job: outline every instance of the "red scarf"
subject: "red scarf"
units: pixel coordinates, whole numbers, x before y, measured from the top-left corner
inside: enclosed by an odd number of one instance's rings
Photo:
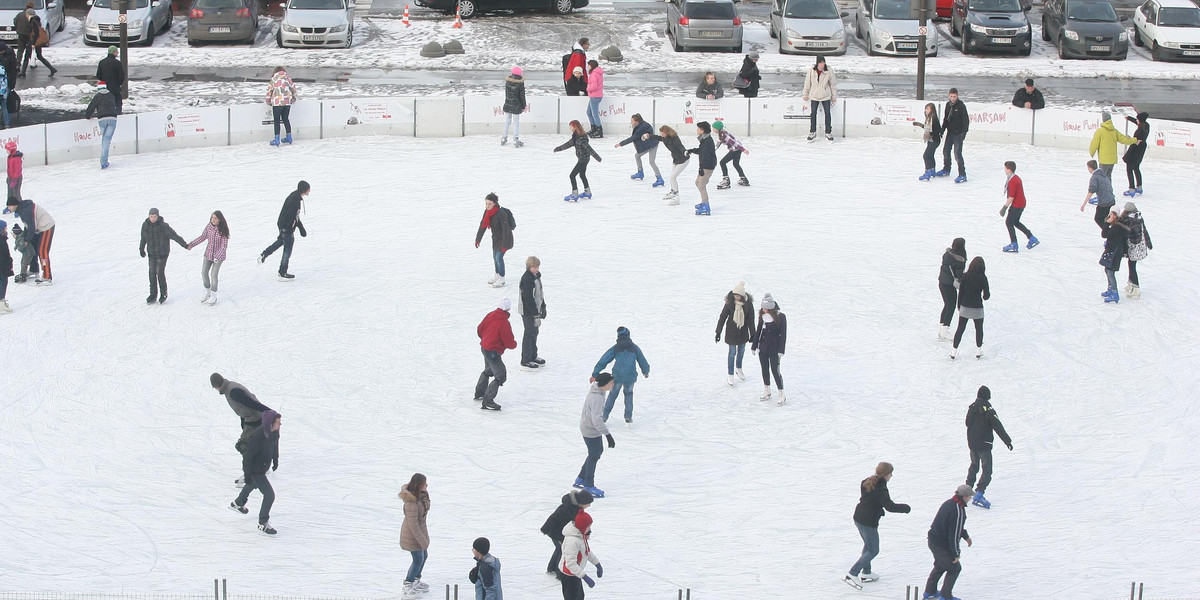
[[[482,220],[481,227],[485,229],[490,227],[490,223],[491,219],[494,215],[498,213],[500,207],[497,205],[491,209],[485,210],[485,212]]]

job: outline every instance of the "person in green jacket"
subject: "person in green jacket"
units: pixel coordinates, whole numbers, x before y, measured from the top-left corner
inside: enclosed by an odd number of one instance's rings
[[[1143,144],[1144,142],[1132,137],[1127,136],[1117,131],[1111,120],[1111,114],[1107,111],[1103,111],[1101,117],[1101,124],[1094,134],[1089,147],[1089,156],[1097,158],[1101,169],[1111,178],[1112,171],[1118,159],[1117,154],[1117,143],[1128,145]]]

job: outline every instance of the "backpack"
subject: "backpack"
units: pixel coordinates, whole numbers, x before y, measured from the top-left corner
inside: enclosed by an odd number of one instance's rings
[[[16,90],[9,90],[7,94],[7,105],[8,111],[13,119],[15,120],[19,115],[21,104],[21,99]]]
[[[512,213],[509,209],[505,208],[503,209],[506,214],[510,224],[510,230],[515,230],[517,226],[514,217]]]
[[[573,52],[573,51],[562,56],[561,69],[565,78],[567,75],[567,71]]]

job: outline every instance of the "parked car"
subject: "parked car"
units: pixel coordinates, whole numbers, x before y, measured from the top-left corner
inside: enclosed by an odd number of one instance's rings
[[[277,45],[281,47],[351,47],[353,43],[353,18],[356,5],[350,0],[289,0],[276,37]]]
[[[1148,0],[1134,13],[1134,30],[1133,43],[1138,46],[1149,45],[1154,60],[1191,60],[1200,59],[1200,9],[1188,0]]]
[[[1032,31],[1025,13],[1032,8],[1029,4],[1022,5],[1020,0],[954,0],[951,28],[953,35],[961,35],[962,53],[967,54],[983,51],[1004,51],[1013,50],[1025,56],[1030,55],[1032,46]]]
[[[587,7],[590,0],[415,0],[417,5],[443,11],[452,14],[457,10],[462,19],[466,19],[494,11],[547,11],[561,15],[570,14],[573,10]]]
[[[151,46],[157,34],[167,31],[172,23],[173,15],[170,0],[128,0],[127,17],[127,39],[130,44],[140,43],[147,46]],[[84,41],[86,45],[110,45],[120,41],[119,11],[114,7],[114,0],[87,0],[90,9],[84,22]]]
[[[950,19],[953,11],[953,0],[936,0],[936,7],[935,14],[937,19]]]
[[[846,42],[845,29],[841,18],[848,17],[848,12],[840,12],[833,0],[775,0],[770,20],[770,37],[779,39],[779,53],[784,54],[794,53],[800,54],[842,55],[846,53]]]
[[[869,56],[881,54],[900,56],[914,56],[918,54],[920,42],[919,33],[919,20],[911,18],[910,5],[909,0],[859,0],[855,26],[857,36],[865,42]],[[930,27],[926,40],[926,56],[936,56],[938,51],[938,38],[935,27]]]
[[[258,23],[259,10],[257,0],[193,0],[188,16],[187,26],[188,44],[192,45],[202,41],[235,41],[253,44]]]
[[[698,48],[720,50],[737,53],[741,51],[743,36],[743,26],[734,4],[731,0],[669,0],[667,7],[667,34],[677,52]]]
[[[15,46],[18,39],[13,23],[14,19],[20,12],[24,11],[27,0],[0,0],[0,40],[11,45]],[[34,4],[34,10],[41,19],[44,27],[51,32],[62,32],[65,26],[64,6],[62,0],[32,0]]]
[[[1120,22],[1112,5],[1104,0],[1046,0],[1043,7],[1042,26],[1042,40],[1056,43],[1060,58],[1098,58],[1124,60],[1127,56],[1129,45],[1128,32]]]

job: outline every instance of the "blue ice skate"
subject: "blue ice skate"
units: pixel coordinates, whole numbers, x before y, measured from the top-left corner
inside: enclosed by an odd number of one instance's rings
[[[279,135],[275,135],[273,139],[270,143],[270,145],[274,147],[278,147],[280,144],[280,137]]]
[[[1137,195],[1142,195],[1143,193],[1143,188],[1139,186],[1135,190]]]
[[[633,173],[630,177],[631,180],[642,180],[644,179],[644,175],[643,171],[639,171],[634,174]]]
[[[579,196],[576,191],[573,190],[572,192],[563,198],[564,201],[573,202],[578,202]]]
[[[652,183],[652,187],[661,187],[665,185],[665,183],[661,175],[656,175],[656,180]]]
[[[592,192],[591,194],[590,188],[586,188],[583,192],[579,194],[579,197],[585,199],[589,199],[593,197]]]
[[[291,133],[287,133],[283,139],[281,141],[285,144],[292,144],[293,142],[292,134]]]
[[[1120,298],[1119,293],[1115,288],[1105,297],[1104,303],[1119,303]]]
[[[1009,244],[1002,248],[1002,252],[1013,253],[1017,253],[1019,250],[1017,245],[1015,242]]]
[[[595,498],[604,498],[605,494],[603,490],[600,489],[593,486],[594,487],[587,487],[583,488],[591,494]]]
[[[981,491],[976,491],[972,499],[972,504],[986,509],[990,509],[991,503],[986,499]]]
[[[696,215],[701,216],[707,216],[711,215],[710,207],[709,203],[705,202],[696,205]]]
[[[962,174],[955,178],[954,182],[956,183],[960,183],[967,182],[967,176],[964,174]]]
[[[921,181],[928,181],[932,179],[935,175],[937,171],[930,169],[925,171],[922,175],[917,178]]]
[[[1031,236],[1028,241],[1026,245],[1027,249],[1031,249],[1036,246],[1040,244],[1040,241],[1035,236]]]
[[[941,596],[937,593],[932,594],[924,593],[921,600],[940,600]]]
[[[1114,291],[1111,287],[1102,292],[1100,295],[1102,298],[1106,298]]]
[[[1123,192],[1123,196],[1130,197],[1130,198],[1135,197],[1137,193],[1136,189],[1132,188]]]
[[[950,168],[946,168],[935,172],[934,175],[936,177],[944,177],[949,175],[950,173]]]
[[[584,481],[581,477],[577,477],[574,482],[573,487],[579,489],[585,489]]]

